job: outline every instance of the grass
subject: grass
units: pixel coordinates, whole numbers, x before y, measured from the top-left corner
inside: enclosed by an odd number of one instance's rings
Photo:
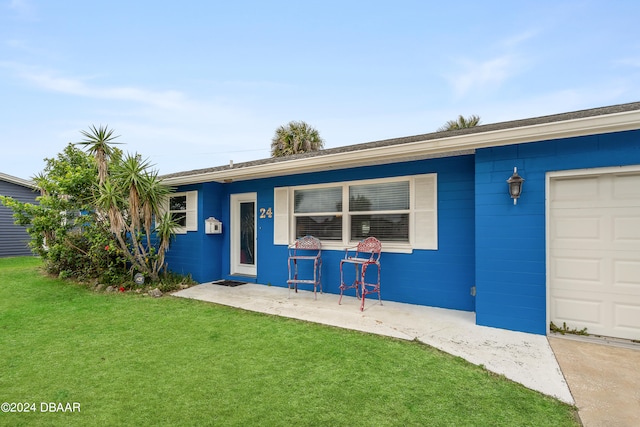
[[[41,275],[37,258],[0,258],[0,402],[35,402],[37,413],[0,413],[0,425],[91,425],[348,426],[528,426],[578,426],[574,408],[425,345],[229,308],[197,301],[167,297],[157,299],[131,294],[99,294],[80,286]],[[80,412],[66,413],[39,412],[41,402],[80,403]]]

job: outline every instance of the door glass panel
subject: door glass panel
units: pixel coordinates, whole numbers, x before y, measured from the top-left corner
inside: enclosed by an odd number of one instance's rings
[[[240,251],[240,263],[247,265],[254,265],[255,261],[254,257],[255,251],[255,202],[240,202],[240,208],[241,228],[239,245]]]

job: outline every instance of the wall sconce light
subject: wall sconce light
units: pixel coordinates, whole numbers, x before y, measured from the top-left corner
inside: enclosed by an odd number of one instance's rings
[[[513,174],[507,181],[509,188],[509,193],[512,198],[515,206],[517,203],[517,199],[520,197],[522,190],[523,183],[525,180],[517,174],[517,167],[514,167],[514,171]]]

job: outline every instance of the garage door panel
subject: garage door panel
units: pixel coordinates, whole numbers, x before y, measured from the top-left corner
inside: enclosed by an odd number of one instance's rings
[[[581,329],[586,327],[588,333],[632,339],[640,339],[640,173],[626,174],[608,174],[575,177],[564,177],[551,180],[549,195],[548,263],[550,318],[557,326],[565,322],[569,328]]]
[[[614,199],[623,200],[632,200],[636,202],[640,201],[640,187],[638,187],[638,183],[640,174],[634,173],[632,174],[612,175],[612,184],[613,188],[612,195]]]
[[[640,296],[640,260],[616,260],[614,263],[614,278],[613,282],[615,287],[623,287],[624,289],[622,293]]]
[[[638,213],[632,216],[615,216],[613,219],[613,238],[615,242],[628,242],[632,244],[634,243],[640,245],[640,209],[638,209]]]
[[[595,299],[576,299],[573,295],[569,295],[565,298],[561,296],[556,295],[553,303],[556,314],[554,322],[557,326],[561,326],[564,322],[568,325],[584,325],[588,327],[598,326],[602,321],[602,302]]]
[[[568,300],[572,295],[578,300],[585,299],[603,301],[602,294],[610,292],[610,290],[602,285],[595,282],[591,282],[575,280],[560,280],[558,287],[550,296],[555,297],[562,296]]]
[[[554,239],[565,239],[598,240],[601,238],[600,227],[600,218],[594,217],[583,217],[570,216],[558,219],[553,230]]]
[[[637,335],[637,330],[640,329],[640,306],[636,305],[620,304],[615,304],[613,309],[614,317],[614,327],[621,331],[636,332],[636,334],[628,337],[632,339]]]
[[[554,262],[555,272],[554,277],[558,279],[568,279],[581,282],[588,281],[597,283],[601,283],[601,260],[599,259],[571,258],[565,257],[556,257],[553,262]]]
[[[634,305],[621,303],[617,304],[606,304],[599,300],[596,294],[593,298],[577,299],[570,295],[564,297],[556,295],[553,300],[553,309],[557,314],[553,320],[555,325],[561,327],[565,325],[569,329],[580,330],[587,327],[587,332],[594,335],[613,336],[628,339],[638,339],[638,331],[640,327],[640,305]]]
[[[597,199],[599,191],[599,182],[597,177],[578,178],[572,177],[556,179],[551,200],[559,207],[570,202],[581,201],[587,201]]]

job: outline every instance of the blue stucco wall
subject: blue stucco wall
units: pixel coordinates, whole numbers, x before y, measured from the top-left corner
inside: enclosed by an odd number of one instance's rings
[[[474,193],[473,189],[474,163],[472,156],[455,157],[371,167],[365,167],[244,182],[228,185],[229,194],[251,191],[258,191],[258,207],[273,207],[273,187],[369,179],[429,173],[438,173],[438,224],[439,250],[414,250],[412,254],[385,253],[383,244],[382,265],[382,298],[388,300],[470,311],[475,309],[475,302],[469,291],[474,284]],[[286,286],[287,272],[287,248],[282,245],[273,245],[273,218],[258,219],[258,283]],[[344,251],[324,250],[323,255],[323,287],[325,292],[339,293],[339,262],[344,255]]]
[[[223,220],[223,233],[218,240],[211,240],[210,245],[205,247],[211,236],[201,235],[203,231],[178,236],[170,252],[170,268],[183,272],[190,272],[197,281],[208,281],[229,277],[229,207],[231,194],[257,192],[257,208],[274,208],[274,187],[346,181],[430,173],[438,173],[438,226],[439,250],[415,250],[412,254],[386,253],[382,253],[382,299],[470,311],[475,309],[475,300],[469,292],[475,281],[474,184],[474,157],[469,155],[380,166],[365,167],[221,184],[210,184],[180,187],[177,191],[200,190],[199,195],[207,200],[219,199],[219,204],[212,211],[220,212],[220,217],[204,209],[200,214],[200,224],[211,214]],[[287,271],[287,246],[273,244],[274,218],[258,219],[257,244],[257,277],[247,279],[259,283],[286,287]],[[323,254],[323,287],[325,292],[339,293],[339,261],[344,255],[343,251],[325,250]],[[202,263],[220,263],[216,268],[203,268]]]
[[[475,221],[476,245],[475,257],[477,294],[476,305],[476,322],[481,325],[546,335],[546,292],[545,189],[546,173],[552,171],[640,164],[640,131],[624,132],[484,149],[476,151]],[[525,180],[522,195],[515,207],[508,194],[506,180],[511,176],[514,166]]]
[[[222,277],[222,256],[221,252],[224,234],[205,234],[204,220],[210,217],[221,218],[223,214],[222,209],[222,203],[224,195],[222,184],[214,183],[203,183],[195,185],[182,186],[177,189],[178,192],[196,190],[198,191],[198,231],[177,235],[166,255],[166,261],[170,270],[181,274],[191,274],[192,278],[199,282],[204,282],[218,279]]]
[[[415,250],[412,254],[382,253],[382,299],[470,311],[476,310],[476,322],[481,325],[546,335],[546,288],[545,195],[546,173],[552,171],[640,164],[640,130],[602,135],[580,137],[477,150],[473,155],[331,171],[221,184],[208,183],[178,187],[178,191],[199,190],[199,231],[177,236],[167,256],[170,269],[182,273],[190,273],[196,281],[204,282],[230,277],[229,238],[230,194],[257,192],[257,208],[274,208],[274,187],[312,184],[430,173],[438,173],[438,250]],[[257,276],[246,280],[277,286],[287,286],[287,248],[273,243],[273,218],[258,219],[257,242]],[[323,283],[325,292],[338,293],[340,260],[344,252],[327,250],[323,254]],[[515,207],[508,194],[506,182],[514,168],[526,179],[522,196]],[[223,235],[205,235],[204,219],[212,215],[223,221]],[[470,296],[470,288],[476,284],[478,297]]]

